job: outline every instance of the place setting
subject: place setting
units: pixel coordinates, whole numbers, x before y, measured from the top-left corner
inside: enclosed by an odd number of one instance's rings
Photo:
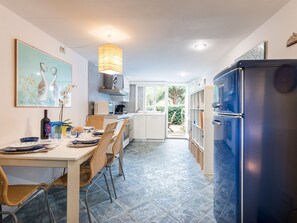
[[[2,149],[0,149],[0,153],[5,154],[24,154],[31,153],[46,152],[56,147],[59,143],[56,141],[48,139],[44,140],[40,140],[39,137],[24,137],[20,139],[20,142],[12,144]]]
[[[75,131],[72,131],[68,133],[69,138],[71,138],[71,139],[67,144],[68,147],[78,148],[95,146],[96,145],[98,144],[100,140],[100,136],[102,135],[104,131],[99,130],[95,130],[95,128],[93,127],[83,127],[83,132],[82,132],[79,134],[75,133]]]

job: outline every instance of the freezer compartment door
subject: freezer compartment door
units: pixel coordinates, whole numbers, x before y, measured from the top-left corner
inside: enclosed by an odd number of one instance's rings
[[[243,73],[242,69],[237,69],[230,71],[227,73],[218,77],[214,80],[214,100],[213,107],[216,113],[225,113],[227,114],[232,113],[239,114],[243,113],[243,105],[241,97],[242,97],[243,83],[242,84],[243,77]]]
[[[239,223],[241,218],[240,215],[240,207],[241,195],[240,191],[241,181],[241,149],[241,134],[242,118],[229,116],[214,116],[213,124],[214,126],[214,212],[217,222]]]

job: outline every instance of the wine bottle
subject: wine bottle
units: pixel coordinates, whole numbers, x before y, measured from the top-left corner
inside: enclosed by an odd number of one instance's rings
[[[44,110],[44,117],[45,118],[41,119],[41,130],[40,135],[41,133],[40,138],[43,139],[48,139],[50,135],[50,120],[47,116],[47,110]]]

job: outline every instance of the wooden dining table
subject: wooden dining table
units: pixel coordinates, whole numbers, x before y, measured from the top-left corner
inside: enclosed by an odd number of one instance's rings
[[[0,166],[13,166],[36,167],[66,168],[67,168],[68,175],[67,182],[67,223],[79,223],[79,203],[80,195],[79,197],[80,187],[80,165],[91,157],[96,146],[77,148],[68,147],[67,144],[70,140],[62,140],[58,146],[52,149],[47,152],[34,153],[22,154],[0,154]],[[122,150],[120,155],[122,156]]]

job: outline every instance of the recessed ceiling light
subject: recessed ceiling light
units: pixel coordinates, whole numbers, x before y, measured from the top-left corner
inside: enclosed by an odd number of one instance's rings
[[[208,45],[204,42],[199,42],[193,46],[195,47],[195,48],[199,50],[202,50],[206,48],[207,46]]]
[[[188,74],[185,72],[181,72],[180,75],[182,77],[186,76]]]

